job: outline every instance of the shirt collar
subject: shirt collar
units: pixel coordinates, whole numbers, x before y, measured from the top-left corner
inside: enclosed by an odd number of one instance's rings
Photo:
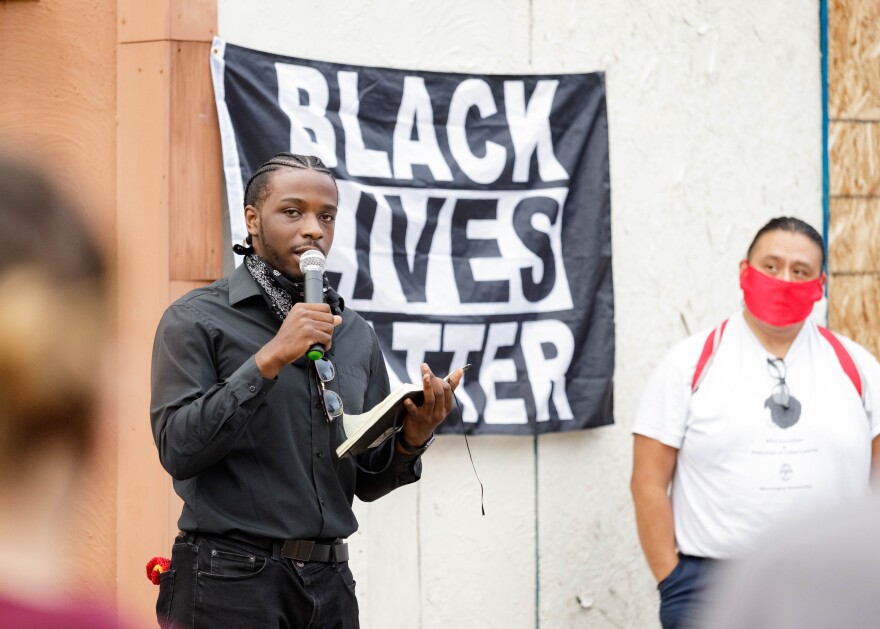
[[[259,286],[253,278],[247,268],[244,264],[240,264],[229,276],[229,299],[230,305],[234,305],[246,299],[256,296],[261,296],[261,291]]]

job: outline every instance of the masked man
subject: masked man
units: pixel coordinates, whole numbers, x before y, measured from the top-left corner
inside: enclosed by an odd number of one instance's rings
[[[634,423],[634,460],[631,486],[641,544],[660,591],[660,618],[664,629],[689,626],[714,567],[721,560],[741,557],[753,547],[756,537],[785,516],[866,493],[873,461],[878,459],[880,420],[874,421],[872,410],[880,403],[880,364],[866,349],[807,320],[814,303],[821,298],[824,285],[824,245],[820,234],[798,218],[775,218],[759,230],[739,268],[745,308],[714,330],[695,335],[672,348],[647,383]]]

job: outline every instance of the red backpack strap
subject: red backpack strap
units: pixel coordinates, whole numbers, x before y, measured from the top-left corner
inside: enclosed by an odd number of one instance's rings
[[[857,367],[849,353],[833,332],[821,326],[817,326],[818,330],[833,348],[842,368],[853,384],[861,398],[863,395],[861,378]]]
[[[711,362],[718,348],[722,336],[728,320],[725,320],[721,325],[710,333],[705,342],[700,356],[695,369],[692,381],[692,393],[696,391],[705,376],[706,368]]]

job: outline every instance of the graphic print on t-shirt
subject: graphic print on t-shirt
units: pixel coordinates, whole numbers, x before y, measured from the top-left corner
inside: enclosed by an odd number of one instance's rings
[[[810,463],[819,453],[818,445],[812,444],[806,438],[790,433],[774,437],[767,435],[760,441],[762,445],[752,448],[751,453],[756,465],[756,488],[759,492],[801,490],[810,489],[814,486],[815,474],[815,465]],[[774,426],[773,431],[780,430]]]
[[[793,468],[787,463],[783,463],[779,471],[779,476],[782,481],[786,481],[790,480],[794,472]]]
[[[799,430],[789,430],[799,422],[802,410],[802,403],[796,397],[789,395],[787,407],[777,402],[772,395],[764,401],[763,407],[769,410],[769,420],[766,425],[763,445],[752,450],[752,456],[759,455],[763,463],[760,467],[762,474],[757,477],[759,492],[812,489],[813,485],[813,476],[812,467],[802,457],[812,458],[818,454],[818,444],[809,445],[805,439],[805,435]],[[797,461],[800,465],[792,466],[792,461]],[[796,474],[795,467],[802,472]]]
[[[785,429],[792,427],[798,422],[801,414],[801,404],[799,400],[793,396],[789,396],[789,404],[787,408],[774,401],[772,395],[764,401],[764,408],[769,408],[771,412],[771,418],[774,424],[780,428]]]

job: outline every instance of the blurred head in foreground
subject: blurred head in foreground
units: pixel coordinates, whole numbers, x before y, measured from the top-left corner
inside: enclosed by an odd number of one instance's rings
[[[74,486],[94,438],[94,407],[97,401],[100,360],[106,327],[105,264],[99,247],[67,198],[38,169],[0,153],[0,554],[5,560],[0,575],[0,598],[23,600],[40,596],[44,602],[56,594],[60,556],[50,556],[63,535]]]
[[[71,459],[80,460],[86,455],[92,440],[93,404],[95,400],[95,368],[101,349],[105,302],[105,268],[103,258],[89,230],[67,201],[45,177],[28,166],[0,154],[0,483],[14,481],[46,447],[62,449]]]

